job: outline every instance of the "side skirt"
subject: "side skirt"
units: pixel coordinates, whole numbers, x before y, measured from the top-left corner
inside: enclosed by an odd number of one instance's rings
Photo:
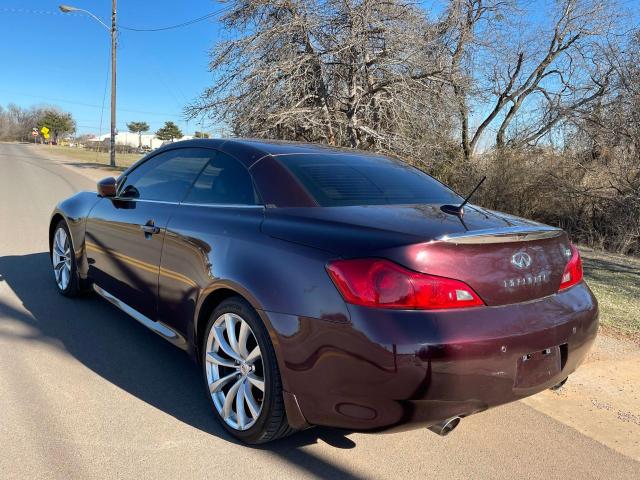
[[[117,298],[94,283],[93,286],[94,291],[124,312],[136,320],[140,323],[171,343],[184,350],[187,350],[187,343],[185,338],[177,332],[161,322],[157,322],[150,319]]]

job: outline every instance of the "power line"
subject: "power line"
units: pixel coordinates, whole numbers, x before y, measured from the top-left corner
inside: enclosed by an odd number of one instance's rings
[[[180,28],[192,25],[206,20],[226,12],[232,9],[232,4],[220,9],[192,19],[176,24],[162,27],[148,28],[141,28],[122,25],[118,25],[118,30],[123,30],[137,32],[157,32]],[[98,105],[58,98],[15,92],[4,90],[0,90],[11,94],[18,95],[50,101],[65,103],[99,109],[101,110],[100,131],[102,128],[102,117],[104,106],[104,94],[102,105]],[[38,14],[36,15],[62,15],[62,12],[21,8],[3,7],[0,12],[5,13]],[[154,115],[178,118],[184,121],[184,115],[171,113],[141,111],[119,108],[118,110],[122,112],[133,113],[145,115]]]
[[[227,6],[217,11],[211,12],[200,17],[196,18],[177,24],[163,27],[151,28],[141,28],[131,27],[123,25],[119,25],[118,28],[125,30],[137,32],[153,32],[164,31],[183,27],[198,23],[208,19],[214,17],[231,9],[231,6]]]
[[[62,12],[49,11],[45,10],[37,10],[21,8],[5,7],[0,8],[0,12],[5,13],[20,13],[33,14],[54,15],[63,15]]]
[[[188,20],[181,23],[162,27],[146,28],[133,27],[119,24],[118,29],[136,32],[157,32],[180,28],[195,24],[216,16],[229,10],[233,7],[230,5],[215,11],[211,12],[199,17]],[[64,15],[60,12],[41,10],[37,10],[21,8],[3,7],[5,8],[0,8],[0,12],[7,13],[39,14],[48,15]]]
[[[8,94],[17,95],[55,102],[65,103],[88,107],[92,108],[101,109],[101,105],[92,104],[59,98],[54,97],[50,97],[19,92],[2,89],[0,91]],[[119,111],[123,112],[147,115],[153,115],[179,118],[183,118],[183,114],[160,112],[156,112],[136,110],[122,108],[118,108]]]

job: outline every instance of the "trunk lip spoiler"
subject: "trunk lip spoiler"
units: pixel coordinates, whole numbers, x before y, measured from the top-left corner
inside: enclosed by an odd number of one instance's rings
[[[521,226],[505,227],[477,230],[472,232],[454,233],[441,236],[434,241],[458,244],[478,244],[503,243],[529,241],[559,237],[565,232],[558,227],[529,225],[530,226]]]

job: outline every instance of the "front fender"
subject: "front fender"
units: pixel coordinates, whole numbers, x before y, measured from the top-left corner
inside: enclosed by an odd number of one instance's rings
[[[53,234],[56,225],[62,218],[67,224],[72,240],[78,273],[82,280],[87,279],[88,266],[85,249],[85,232],[86,220],[92,209],[102,199],[95,193],[86,191],[82,191],[60,202],[54,209],[51,215],[49,230],[49,252],[51,256]]]

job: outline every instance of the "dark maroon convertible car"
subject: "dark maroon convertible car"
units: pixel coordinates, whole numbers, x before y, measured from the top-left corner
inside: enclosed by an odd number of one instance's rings
[[[425,426],[442,435],[455,428],[461,418],[562,384],[583,360],[598,331],[598,304],[583,279],[580,255],[562,230],[467,204],[453,191],[419,170],[390,158],[314,145],[231,139],[227,140],[193,140],[171,144],[149,154],[117,178],[99,181],[97,192],[82,192],[62,202],[54,211],[50,226],[51,259],[59,292],[70,297],[91,289],[161,336],[189,353],[199,362],[214,414],[231,434],[248,443],[266,442],[313,425],[377,431]]]

